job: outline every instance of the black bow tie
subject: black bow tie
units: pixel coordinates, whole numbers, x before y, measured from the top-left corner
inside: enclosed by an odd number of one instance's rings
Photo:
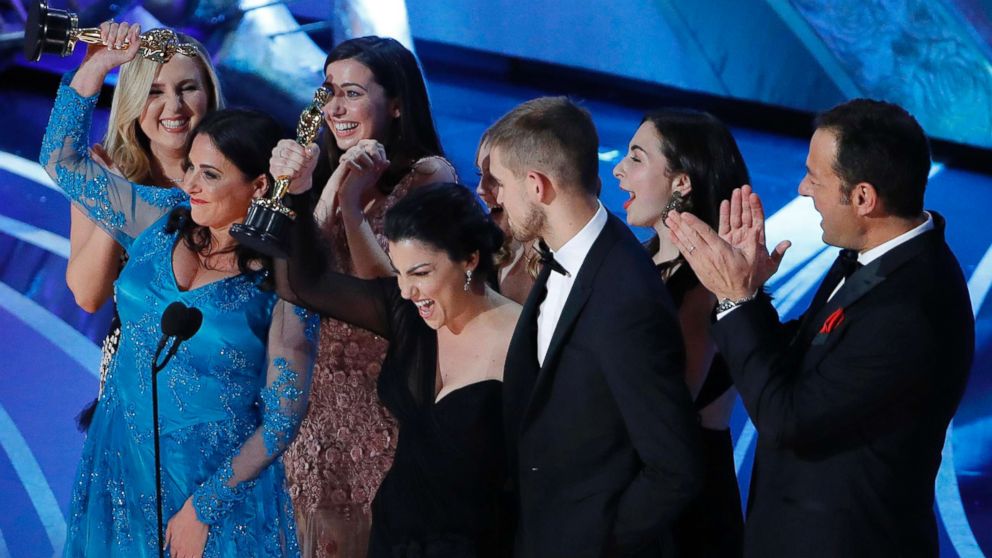
[[[571,275],[554,257],[551,251],[543,241],[540,241],[533,246],[538,255],[541,263],[550,267],[549,269],[569,278]]]
[[[838,262],[844,278],[848,278],[863,266],[858,260],[858,251],[843,249],[838,256]]]

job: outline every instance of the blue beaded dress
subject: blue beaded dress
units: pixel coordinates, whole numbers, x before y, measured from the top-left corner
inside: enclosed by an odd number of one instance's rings
[[[135,185],[99,166],[87,155],[88,131],[97,96],[82,98],[63,81],[42,145],[40,162],[73,202],[123,245],[132,258],[114,285],[123,328],[119,351],[110,367],[104,395],[97,407],[83,450],[72,497],[64,555],[74,557],[157,557],[157,538],[150,368],[160,334],[161,315],[168,304],[177,300],[203,311],[203,324],[197,333],[183,345],[158,377],[164,524],[192,497],[198,518],[210,526],[204,557],[277,557],[299,555],[292,505],[287,490],[280,456],[292,439],[305,413],[319,324],[317,316],[277,299],[275,293],[258,288],[267,271],[240,274],[187,291],[178,288],[172,268],[172,252],[180,238],[166,227],[171,209],[187,202],[179,189],[166,190]]]

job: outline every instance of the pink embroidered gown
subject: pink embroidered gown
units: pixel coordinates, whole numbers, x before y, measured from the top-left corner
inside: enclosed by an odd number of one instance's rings
[[[303,558],[364,558],[367,553],[370,524],[370,504],[386,472],[391,466],[396,446],[397,424],[378,398],[376,387],[382,361],[387,348],[386,340],[367,331],[332,319],[323,319],[321,328],[318,357],[314,369],[309,408],[296,439],[284,456],[287,479],[296,514]],[[366,217],[380,245],[386,250],[386,240],[383,234],[385,212],[408,191],[417,171],[411,171],[397,185],[391,194],[367,213]],[[337,219],[331,229],[332,245],[341,273],[355,273],[343,226]],[[440,157],[435,159],[450,169],[450,163]]]

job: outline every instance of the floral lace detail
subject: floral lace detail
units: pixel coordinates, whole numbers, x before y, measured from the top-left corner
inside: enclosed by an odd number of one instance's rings
[[[98,100],[98,95],[83,97],[70,87],[64,77],[57,93],[55,105],[41,148],[40,161],[43,166],[47,164],[55,150],[63,147],[68,141],[72,149],[79,153],[84,152],[88,147],[88,132],[91,126],[93,112]]]
[[[199,370],[191,363],[190,355],[184,346],[180,345],[176,354],[172,360],[172,364],[167,372],[160,372],[160,374],[168,374],[165,383],[179,412],[183,413],[187,406],[186,402],[195,400],[195,396],[201,387]],[[159,377],[159,397],[161,398],[163,394],[162,388],[163,378]]]
[[[258,286],[267,275],[268,271],[258,271],[229,277],[215,281],[194,290],[190,302],[191,306],[196,306],[208,303],[225,312],[236,312],[243,308],[248,302],[258,295]]]
[[[236,418],[239,412],[251,404],[254,394],[243,383],[234,381],[232,377],[232,371],[250,370],[251,366],[247,354],[233,347],[225,346],[218,352],[216,356],[211,358],[208,369],[208,373],[214,376],[227,387],[220,396],[220,403],[229,416]]]
[[[69,153],[88,154],[88,133],[91,126],[93,110],[98,100],[98,95],[83,98],[73,89],[64,83],[58,89],[55,108],[43,140],[40,158],[41,164],[47,166],[59,150],[64,151],[68,149]],[[89,216],[110,230],[122,230],[126,224],[125,212],[115,209],[108,192],[109,178],[105,173],[94,176],[81,172],[71,164],[79,161],[70,157],[68,166],[60,157],[54,164],[56,182],[72,200],[83,205]],[[165,211],[186,199],[186,195],[180,190],[172,188],[153,188],[145,187],[135,189],[135,196],[146,205]]]
[[[109,181],[106,176],[87,177],[61,165],[56,168],[57,174],[56,181],[73,200],[79,200],[86,207],[85,211],[96,221],[111,230],[118,230],[124,228],[126,221],[124,213],[110,206],[106,193]]]
[[[294,311],[298,318],[305,324],[304,331],[305,338],[311,342],[316,342],[320,326],[320,317],[318,313],[310,311],[304,308],[297,306]]]
[[[93,220],[120,242],[126,250],[130,248],[130,243],[149,225],[171,208],[187,199],[186,193],[174,188],[165,189],[134,184],[96,163],[89,154],[88,138],[98,94],[84,98],[68,85],[69,76],[65,76],[59,88],[54,107],[43,138],[39,161],[58,186]]]
[[[141,240],[143,244],[142,249],[136,253],[133,257],[134,261],[138,263],[144,263],[162,258],[167,253],[171,262],[171,251],[175,245],[177,232],[170,233],[166,229],[164,221],[162,226],[144,236]],[[164,266],[168,270],[172,266]]]
[[[132,538],[130,532],[130,524],[125,493],[124,482],[120,479],[108,479],[106,488],[110,498],[113,527],[113,531],[118,545],[124,546],[132,542]]]
[[[137,190],[135,195],[143,202],[149,206],[158,208],[162,210],[170,210],[178,205],[182,203],[188,203],[188,197],[182,190],[177,187],[168,188],[156,187],[145,187]]]
[[[296,426],[299,422],[299,417],[291,411],[289,406],[283,406],[280,400],[298,401],[303,392],[297,385],[298,373],[290,368],[286,359],[280,357],[274,360],[273,365],[280,370],[278,379],[267,387],[261,390],[260,397],[265,407],[263,415],[263,437],[267,452],[270,456],[275,455],[291,441]]]
[[[231,463],[232,459],[228,458],[215,474],[208,478],[193,494],[193,505],[199,520],[207,525],[211,525],[219,521],[243,498],[245,491],[250,490],[253,483],[249,481],[234,487],[227,485],[234,475]]]
[[[345,527],[314,526],[307,532],[302,532],[303,546],[316,548],[318,556],[337,555],[337,549],[354,548],[353,541],[334,540],[334,536],[366,541],[371,502],[386,472],[392,464],[398,429],[395,421],[378,399],[377,381],[387,345],[385,340],[366,331],[332,319],[321,320],[319,352],[314,369],[309,408],[296,439],[284,456],[287,478],[301,528],[319,521],[345,524]],[[385,212],[407,193],[416,175],[412,170],[397,185],[388,197],[365,215],[380,245],[385,251],[387,242],[383,233]],[[354,272],[343,227],[338,219],[331,230],[331,240],[340,272]],[[435,157],[438,162],[451,167],[444,158]],[[330,531],[329,536],[315,531]]]

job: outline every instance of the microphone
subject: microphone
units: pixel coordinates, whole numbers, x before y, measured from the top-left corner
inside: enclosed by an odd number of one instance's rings
[[[158,344],[153,361],[153,373],[162,370],[175,354],[180,343],[192,337],[198,330],[202,324],[202,312],[194,307],[188,307],[176,300],[168,306],[162,315],[161,326],[163,334]],[[163,361],[159,364],[159,358],[165,346],[170,338],[175,338]]]
[[[155,476],[156,486],[156,507],[158,538],[158,553],[160,558],[164,558],[164,549],[162,495],[161,466],[157,373],[162,370],[177,351],[179,344],[193,336],[201,326],[203,317],[202,312],[196,308],[187,306],[177,301],[170,304],[163,313],[161,327],[163,334],[158,345],[152,364],[152,378],[151,376]],[[170,338],[174,340],[160,365],[158,361],[162,351]]]

